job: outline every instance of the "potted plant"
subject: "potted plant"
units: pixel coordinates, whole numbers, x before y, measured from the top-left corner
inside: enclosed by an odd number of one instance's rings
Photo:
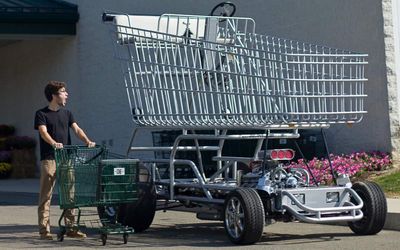
[[[10,163],[4,162],[0,162],[0,179],[5,179],[9,177],[10,177],[10,176],[12,172],[12,165]]]
[[[2,137],[6,137],[11,136],[15,133],[15,129],[14,127],[10,125],[0,124],[0,138]]]
[[[9,163],[11,162],[11,152],[9,151],[4,150],[0,150],[0,162],[4,162]]]

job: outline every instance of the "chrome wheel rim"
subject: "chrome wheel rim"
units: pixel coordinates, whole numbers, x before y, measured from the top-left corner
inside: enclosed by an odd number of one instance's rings
[[[244,214],[243,207],[240,201],[235,197],[233,197],[228,200],[225,210],[225,222],[226,228],[230,236],[236,239],[240,237],[244,229]]]

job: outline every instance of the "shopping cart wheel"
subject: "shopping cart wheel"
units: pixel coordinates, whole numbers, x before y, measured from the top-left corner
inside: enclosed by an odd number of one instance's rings
[[[123,240],[124,244],[127,244],[129,236],[128,233],[124,233],[123,236]]]
[[[212,16],[216,16],[231,17],[233,16],[236,10],[236,6],[231,2],[227,1],[229,2],[222,2],[214,7],[212,10],[210,15]],[[221,19],[221,21],[226,21],[223,19]]]
[[[102,241],[102,245],[105,246],[107,241],[107,234],[103,234],[105,233],[101,234],[101,236],[100,236]]]
[[[122,220],[119,215],[119,209],[120,209],[119,205],[113,205],[115,206],[110,205],[112,206],[98,206],[97,209],[99,217],[100,218],[102,222],[106,222],[108,224],[115,224],[122,221]]]
[[[64,240],[64,236],[66,232],[66,231],[67,230],[64,229],[60,230],[57,234],[57,239],[60,243],[61,242]]]

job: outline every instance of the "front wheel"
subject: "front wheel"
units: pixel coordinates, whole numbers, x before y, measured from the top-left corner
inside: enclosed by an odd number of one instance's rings
[[[361,220],[353,222],[348,223],[351,230],[355,233],[361,235],[371,235],[379,233],[383,229],[386,219],[387,209],[387,205],[386,198],[380,186],[373,182],[358,182],[353,185],[352,188],[360,197],[364,203],[364,206],[362,207],[363,217]]]
[[[256,242],[261,238],[264,226],[265,216],[262,202],[258,194],[254,189],[248,188],[238,188],[229,194],[225,201],[224,208],[224,226],[229,239],[236,244],[252,244]]]

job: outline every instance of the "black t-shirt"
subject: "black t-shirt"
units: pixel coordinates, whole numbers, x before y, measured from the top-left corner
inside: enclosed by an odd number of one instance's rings
[[[71,140],[70,133],[69,129],[75,121],[73,116],[71,112],[67,110],[62,108],[57,111],[53,111],[46,107],[41,109],[36,112],[35,117],[34,127],[37,131],[40,125],[45,125],[49,134],[56,142],[61,143],[67,145],[71,144]],[[47,160],[54,159],[54,150],[53,146],[44,141],[39,134],[40,142],[40,152],[41,160]]]

